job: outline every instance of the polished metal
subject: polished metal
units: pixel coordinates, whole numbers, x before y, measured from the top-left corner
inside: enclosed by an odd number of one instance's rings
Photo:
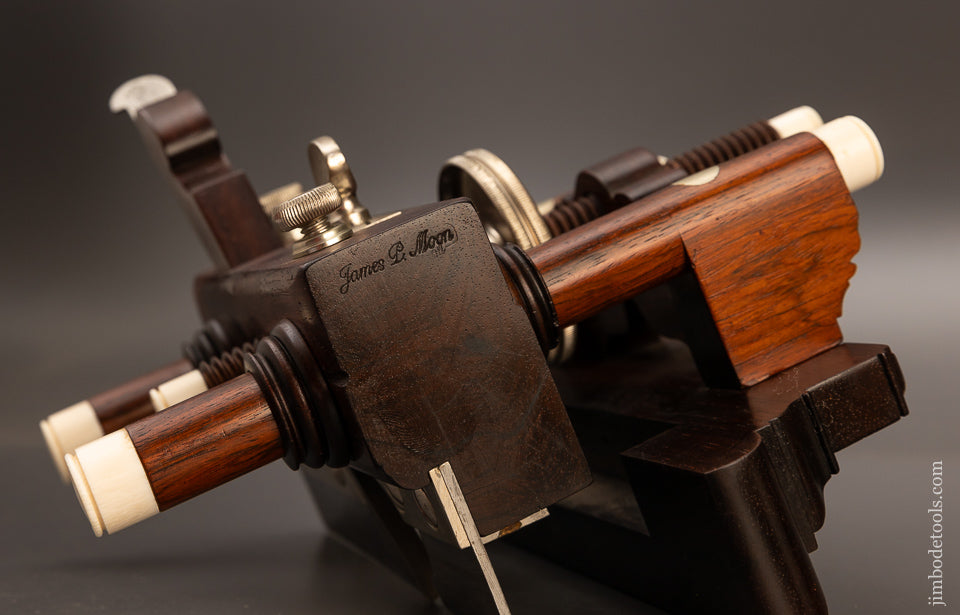
[[[262,208],[269,218],[273,221],[273,211],[286,201],[295,198],[304,192],[302,185],[298,182],[294,182],[279,187],[266,193],[259,195],[258,199]],[[302,238],[302,233],[299,228],[289,231],[280,233],[286,246],[291,246],[297,241]]]
[[[461,541],[464,537],[475,554],[498,611],[499,615],[509,615],[510,611],[507,602],[472,515],[455,474],[449,462],[445,462],[436,468],[430,470],[429,474],[434,487],[444,504],[443,508],[457,536],[458,541],[464,549]],[[447,510],[448,502],[453,511]],[[459,528],[455,527],[459,522]]]
[[[498,157],[485,149],[473,149],[447,160],[440,173],[439,194],[441,200],[465,196],[472,200],[492,241],[513,243],[526,250],[551,239],[550,233],[532,198],[512,170]]]
[[[259,201],[265,212],[272,218],[272,212],[285,202],[298,196],[304,192],[302,184],[298,182],[293,182],[274,189],[266,193],[259,195]]]
[[[353,228],[359,228],[370,224],[371,216],[367,209],[361,205],[356,195],[357,184],[345,157],[336,141],[328,136],[322,136],[312,140],[308,147],[308,154],[312,173],[317,184],[331,183],[338,189],[341,198],[344,214]]]
[[[293,255],[298,258],[335,244],[352,235],[352,227],[343,215],[338,211],[342,205],[340,193],[332,183],[325,183],[295,197],[285,201],[271,211],[271,217],[275,225],[284,233],[299,229],[303,236],[293,244]]]
[[[541,244],[552,238],[543,216],[554,206],[554,199],[537,204],[512,170],[502,159],[486,149],[474,149],[448,159],[441,170],[439,181],[439,196],[441,200],[465,196],[471,199],[480,217],[490,241],[497,244],[512,243],[526,250]],[[559,363],[572,356],[576,339],[576,328],[572,326],[563,329],[558,345],[548,353],[548,360],[552,363]]]

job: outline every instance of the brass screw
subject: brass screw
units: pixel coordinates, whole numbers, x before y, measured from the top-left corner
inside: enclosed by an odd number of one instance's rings
[[[312,140],[308,147],[308,155],[312,172],[317,185],[329,182],[336,186],[343,202],[343,212],[353,228],[363,227],[371,223],[371,216],[367,209],[362,206],[356,195],[357,184],[349,165],[337,142],[329,136],[322,136]]]
[[[339,191],[332,183],[325,183],[282,203],[272,211],[272,218],[277,227],[284,232],[300,229],[302,237],[293,244],[293,256],[298,257],[310,254],[337,243],[352,235],[352,227],[337,211],[343,204]]]

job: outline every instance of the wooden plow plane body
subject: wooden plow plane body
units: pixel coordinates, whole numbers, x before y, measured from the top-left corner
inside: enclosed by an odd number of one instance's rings
[[[852,192],[876,181],[883,171],[882,151],[869,126],[851,115],[826,123],[808,106],[753,124],[670,159],[638,147],[591,166],[577,175],[572,192],[536,204],[505,162],[483,149],[450,158],[440,172],[438,201],[374,216],[359,201],[356,181],[340,147],[329,136],[312,140],[307,151],[317,187],[287,186],[258,197],[244,173],[231,166],[203,104],[162,77],[149,74],[120,86],[110,108],[128,113],[176,191],[215,265],[193,285],[203,327],[184,345],[182,359],[49,416],[40,425],[63,478],[71,480],[96,535],[113,533],[277,459],[302,472],[328,527],[457,613],[510,613],[509,597],[521,580],[496,574],[497,553],[506,542],[674,613],[826,613],[827,605],[809,558],[825,515],[823,486],[839,469],[834,453],[905,416],[904,381],[894,355],[883,345],[844,343],[837,322],[860,243]]]

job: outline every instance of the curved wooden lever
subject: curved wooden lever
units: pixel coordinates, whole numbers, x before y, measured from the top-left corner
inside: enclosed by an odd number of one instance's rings
[[[217,132],[206,110],[198,98],[189,92],[178,92],[172,96],[139,109],[133,119],[157,164],[168,173],[202,242],[218,269],[226,270],[280,247],[283,243],[264,213],[257,196],[243,171],[234,168],[222,151]]]

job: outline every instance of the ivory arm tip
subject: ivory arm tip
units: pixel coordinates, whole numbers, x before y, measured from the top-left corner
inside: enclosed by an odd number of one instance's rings
[[[778,134],[780,138],[785,138],[803,132],[810,132],[824,124],[820,115],[816,110],[809,106],[801,106],[792,109],[770,119],[767,122]]]
[[[820,138],[830,150],[849,190],[853,192],[871,184],[882,176],[884,169],[884,158],[882,148],[873,130],[860,118],[853,116],[845,116],[834,120],[814,130],[813,134]]]
[[[72,454],[68,454],[65,459],[78,498],[96,536],[121,530],[158,513],[159,509],[148,478],[135,447],[127,431],[122,429],[80,447]]]
[[[82,401],[52,414],[40,422],[40,428],[49,451],[63,481],[68,483],[69,475],[64,456],[72,452],[78,447],[94,440],[104,435],[102,427],[93,407],[88,401]]]
[[[171,406],[191,398],[209,389],[200,370],[193,370],[160,385],[149,392],[150,399],[155,411],[159,412]]]

